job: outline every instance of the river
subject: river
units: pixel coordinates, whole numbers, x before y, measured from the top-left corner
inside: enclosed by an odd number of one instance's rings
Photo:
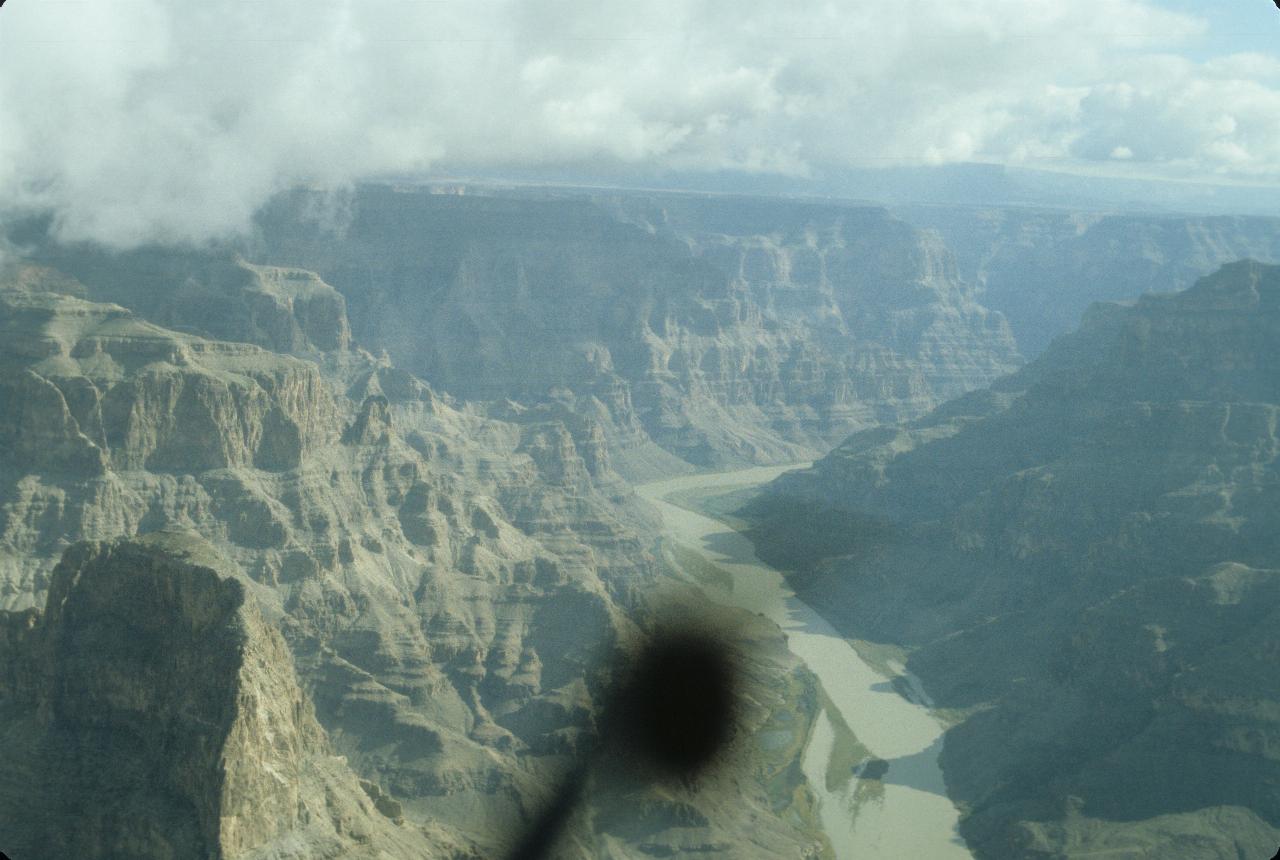
[[[721,488],[726,491],[760,485],[797,466],[756,468],[734,472],[685,476],[641,485],[637,491],[661,511],[668,536],[730,574],[732,588],[703,587],[712,599],[769,617],[787,633],[789,648],[818,677],[832,706],[872,756],[889,764],[882,780],[837,779],[830,789],[829,770],[843,760],[834,757],[838,726],[824,711],[802,759],[804,771],[819,800],[819,817],[838,858],[971,858],[956,832],[958,813],[946,795],[938,761],[944,728],[930,712],[928,700],[918,682],[898,666],[912,701],[897,693],[884,676],[870,667],[841,635],[790,590],[781,574],[757,558],[750,541],[721,521],[668,501],[673,494]]]

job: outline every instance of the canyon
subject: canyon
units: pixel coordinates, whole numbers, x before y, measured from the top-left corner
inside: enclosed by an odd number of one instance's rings
[[[652,516],[610,468],[606,448],[561,409],[510,406],[501,420],[437,394],[421,380],[357,348],[318,349],[314,338],[343,348],[341,315],[316,329],[317,308],[341,309],[341,298],[310,274],[232,264],[223,296],[261,326],[246,326],[244,341],[221,341],[160,326],[122,306],[79,298],[90,290],[64,273],[27,266],[0,295],[2,439],[3,598],[8,628],[59,630],[60,570],[108,540],[178,529],[214,547],[223,579],[232,579],[287,644],[300,684],[328,741],[313,752],[343,756],[352,773],[396,813],[405,846],[433,839],[442,856],[493,856],[537,813],[561,773],[590,739],[595,703],[659,616],[651,607],[669,601],[697,607],[699,598],[672,578],[661,558]],[[708,851],[806,854],[822,839],[806,822],[807,792],[787,771],[787,756],[764,750],[718,778],[734,792],[602,785],[575,824],[572,842],[582,856],[646,854],[657,845],[703,845]],[[750,702],[743,731],[784,718],[801,747],[813,712],[807,677],[782,646],[778,631],[752,632]],[[34,680],[5,693],[4,711],[19,739],[53,730],[30,722],[32,708],[46,696]],[[99,693],[102,699],[137,698],[130,688],[175,684],[140,661],[106,677],[122,688]],[[191,743],[222,746],[227,770],[273,780],[271,759],[247,759],[212,728]],[[163,734],[166,705],[142,701],[127,710],[139,738]],[[97,612],[123,619],[143,611],[128,588],[95,593]],[[188,789],[207,803],[244,804],[231,777]],[[29,792],[18,779],[5,784],[5,819],[21,821]],[[211,856],[251,856],[270,845],[268,828]],[[222,721],[228,706],[202,698],[182,711],[200,723]],[[102,649],[128,652],[133,636],[123,624],[101,629]],[[113,842],[105,836],[51,856],[110,856]],[[196,655],[222,672],[208,683],[235,687],[234,660]],[[300,857],[327,850],[324,827],[304,832]],[[275,352],[246,341],[283,333],[299,354]],[[6,640],[6,664],[24,665],[29,645]],[[281,777],[300,797],[319,788],[296,775]],[[108,802],[90,780],[77,802]],[[184,600],[170,613],[202,612]],[[198,828],[212,845],[207,814]]]
[[[909,796],[897,773],[923,773],[935,847],[958,831],[978,857],[1158,846],[1253,849],[1278,834],[1252,774],[1270,786],[1267,614],[1274,542],[1268,521],[1274,271],[1255,262],[1234,265],[1188,292],[1089,309],[1081,332],[1064,336],[1093,299],[1176,291],[1230,257],[1273,257],[1279,233],[1268,219],[1168,219],[1006,209],[941,211],[837,201],[594,189],[376,184],[344,191],[288,190],[258,214],[252,235],[195,248],[110,249],[55,241],[47,218],[9,228],[0,289],[0,752],[18,764],[0,782],[0,819],[27,822],[3,849],[54,857],[502,856],[593,742],[601,703],[647,640],[682,619],[717,626],[743,663],[743,702],[731,755],[695,784],[640,785],[604,768],[569,821],[558,857],[840,857],[855,840],[831,818],[842,790]],[[716,598],[728,557],[680,532],[653,481],[716,482],[706,473],[819,460],[812,468],[781,477],[739,513],[719,508],[722,543],[737,522],[756,544],[752,573],[778,568],[822,629],[810,645],[776,608]],[[1194,765],[1216,775],[1228,753],[1249,766],[1221,796],[1199,789],[1133,809],[1108,782],[1133,761],[1168,782],[1174,766],[1158,749],[1194,739]],[[858,698],[831,667],[855,655],[888,721],[921,726],[921,749],[870,744],[879,724],[844,720]],[[1114,700],[1119,723],[1102,739],[1084,716]],[[100,810],[78,832],[57,796]]]
[[[823,601],[824,615],[849,638],[896,649],[942,711],[953,716],[941,759],[949,793],[962,810],[960,829],[977,857],[1116,855],[1181,857],[1266,856],[1280,840],[1276,696],[1276,466],[1280,404],[1280,268],[1247,261],[1228,265],[1181,293],[1144,295],[1131,305],[1095,304],[1076,333],[1057,339],[1040,358],[986,390],[957,399],[913,423],[855,434],[810,469],[784,475],[744,510],[759,556],[785,571],[802,600]]]
[[[1054,338],[1072,332],[1093,301],[1127,301],[1149,292],[1177,292],[1223,265],[1245,259],[1280,264],[1280,219],[1266,216],[1137,214],[1120,211],[974,206],[915,205],[895,207],[894,213],[921,230],[934,231],[954,254],[958,275],[972,285],[979,302],[1007,317],[1021,353],[1028,358],[1039,356]]]

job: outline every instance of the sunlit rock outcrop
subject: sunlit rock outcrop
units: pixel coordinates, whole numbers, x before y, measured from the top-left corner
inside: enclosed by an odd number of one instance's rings
[[[163,533],[144,540],[76,544],[56,568],[45,612],[0,613],[5,638],[0,653],[0,709],[7,717],[1,739],[8,777],[0,781],[0,809],[6,848],[18,856],[61,858],[153,857],[158,858],[463,857],[433,829],[411,826],[363,787],[344,759],[334,754],[295,676],[291,655],[279,633],[262,618],[244,585],[231,576],[208,544],[191,535]]]

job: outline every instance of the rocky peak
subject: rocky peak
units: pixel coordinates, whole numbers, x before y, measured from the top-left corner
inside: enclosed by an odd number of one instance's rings
[[[0,709],[20,709],[28,717],[4,735],[5,759],[36,780],[22,789],[12,781],[0,781],[0,808],[7,848],[19,856],[104,858],[122,856],[197,858],[384,856],[389,849],[401,856],[431,856],[434,847],[424,835],[390,820],[330,746],[297,682],[289,649],[210,546],[192,535],[169,532],[138,540],[78,544],[69,549],[55,571],[44,615],[30,612],[0,615],[0,627],[8,631],[0,661],[10,678],[26,663],[20,682],[0,689]]]
[[[1028,367],[1022,375],[1029,380],[1098,397],[1163,402],[1184,400],[1280,402],[1280,267],[1242,260],[1222,268],[1181,293],[1144,295],[1131,305],[1097,304],[1087,313],[1079,331],[1055,341],[1042,360]],[[1021,384],[1016,377],[1003,385],[1010,387]]]
[[[1185,292],[1171,296],[1174,302],[1182,307],[1206,310],[1231,311],[1260,310],[1272,316],[1280,314],[1280,266],[1246,259],[1223,266],[1213,275],[1203,278]]]

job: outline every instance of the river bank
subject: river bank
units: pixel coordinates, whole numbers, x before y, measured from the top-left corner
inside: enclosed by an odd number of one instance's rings
[[[699,497],[711,491],[748,492],[796,466],[756,468],[734,472],[683,476],[638,486],[637,491],[660,510],[670,539],[725,573],[718,582],[699,583],[712,599],[769,617],[787,633],[789,649],[817,676],[825,692],[826,707],[803,758],[803,769],[819,800],[820,819],[838,858],[896,857],[970,858],[957,833],[958,813],[946,794],[938,759],[944,727],[929,710],[927,697],[916,695],[911,702],[897,693],[890,678],[872,668],[813,608],[796,598],[780,572],[760,561],[747,538],[720,519],[709,515]],[[913,690],[921,690],[916,679],[904,674],[903,679]]]

